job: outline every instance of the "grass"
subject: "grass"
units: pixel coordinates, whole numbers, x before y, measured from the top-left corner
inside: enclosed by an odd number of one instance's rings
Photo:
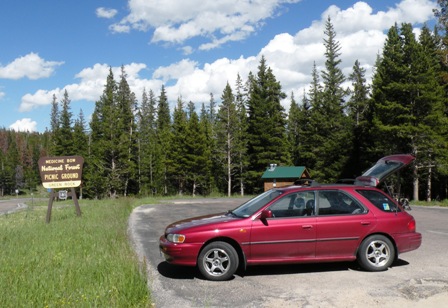
[[[429,201],[431,202],[423,201],[410,201],[411,207],[412,205],[425,206],[433,206],[448,207],[448,199],[443,199],[445,200],[435,201]]]
[[[145,272],[140,270],[137,258],[129,242],[127,231],[127,222],[133,207],[133,199],[121,199],[102,201],[80,201],[82,216],[77,218],[72,200],[54,204],[50,224],[45,224],[46,206],[34,206],[26,211],[0,216],[0,304],[4,307],[151,307],[151,298],[148,290]],[[68,206],[59,206],[65,202]]]

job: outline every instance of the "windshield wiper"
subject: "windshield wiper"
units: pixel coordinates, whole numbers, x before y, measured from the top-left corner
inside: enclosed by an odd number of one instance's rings
[[[233,210],[228,210],[226,214],[229,214],[235,217],[240,217],[238,215],[233,212]]]

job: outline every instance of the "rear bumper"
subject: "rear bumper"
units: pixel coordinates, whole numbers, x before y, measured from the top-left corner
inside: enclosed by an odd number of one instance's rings
[[[398,253],[402,253],[418,249],[421,245],[422,241],[422,236],[419,232],[415,232],[413,233],[395,234],[394,237],[395,242],[397,247]]]
[[[197,258],[202,244],[191,244],[187,243],[177,244],[170,242],[163,236],[161,236],[159,242],[159,246],[160,252],[164,259],[169,263],[179,265],[192,266],[196,266]]]

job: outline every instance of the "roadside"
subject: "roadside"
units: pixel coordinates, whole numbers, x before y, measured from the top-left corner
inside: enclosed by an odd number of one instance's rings
[[[20,199],[0,200],[0,215],[4,215],[16,212],[22,210],[26,209],[28,207],[27,203],[30,203],[31,199]]]

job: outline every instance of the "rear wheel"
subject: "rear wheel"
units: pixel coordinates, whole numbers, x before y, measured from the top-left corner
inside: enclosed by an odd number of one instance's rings
[[[219,281],[226,280],[230,279],[236,271],[238,267],[239,262],[237,253],[235,249],[229,244],[225,242],[221,242],[213,242],[204,247],[204,248],[199,255],[198,260],[198,267],[200,271],[205,278],[209,280]]]
[[[361,244],[359,248],[358,255],[358,262],[363,269],[370,271],[383,271],[392,265],[395,258],[395,250],[394,246],[390,240],[386,237],[381,235],[372,235],[365,239]]]

